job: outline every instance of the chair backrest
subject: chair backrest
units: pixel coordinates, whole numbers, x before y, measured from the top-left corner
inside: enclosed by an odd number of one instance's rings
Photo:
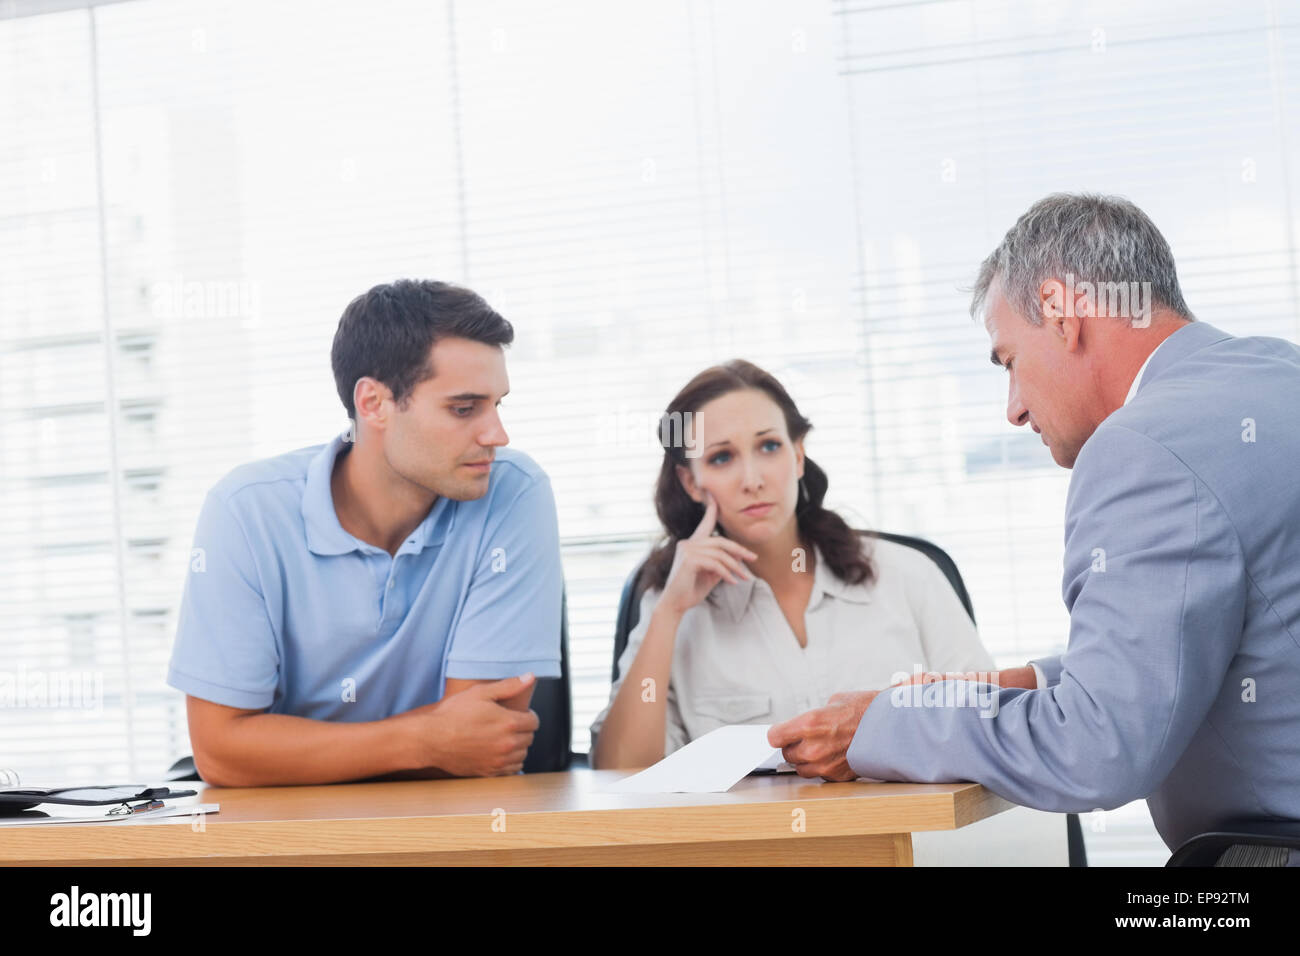
[[[1300,856],[1300,821],[1247,821],[1226,822],[1219,830],[1200,834],[1183,843],[1171,856],[1166,867],[1244,866],[1255,867],[1287,867],[1293,855]]]
[[[619,674],[619,662],[626,647],[628,637],[639,621],[640,603],[645,589],[640,579],[647,560],[643,560],[626,579],[621,595],[614,638],[612,680],[617,681]],[[890,533],[858,530],[859,535],[884,539],[916,549],[934,561],[950,583],[971,619],[976,622],[972,602],[955,562],[942,548],[928,540],[912,536]]]
[[[539,725],[526,757],[523,768],[524,773],[551,772],[568,770],[572,762],[572,703],[568,645],[567,592],[562,595],[560,630],[561,676],[557,679],[539,679],[536,683],[530,706],[539,718]]]

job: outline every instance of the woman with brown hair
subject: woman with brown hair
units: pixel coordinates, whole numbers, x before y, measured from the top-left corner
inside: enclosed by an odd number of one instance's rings
[[[706,732],[729,723],[778,723],[826,703],[836,692],[882,687],[910,679],[916,672],[994,671],[994,664],[952,587],[930,558],[906,546],[860,534],[822,504],[829,484],[825,472],[804,454],[803,442],[811,427],[775,377],[747,361],[735,360],[700,372],[673,398],[660,424],[664,456],[656,488],[656,510],[667,535],[646,562],[638,626],[630,633],[609,704],[592,725],[591,765],[599,769],[648,766]]]

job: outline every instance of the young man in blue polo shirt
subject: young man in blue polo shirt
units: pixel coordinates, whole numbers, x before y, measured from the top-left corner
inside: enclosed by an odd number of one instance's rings
[[[554,501],[547,475],[525,454],[509,449],[497,406],[509,389],[503,347],[513,340],[512,326],[471,291],[442,283],[405,280],[375,287],[349,304],[339,323],[332,349],[333,374],[354,431],[323,445],[238,467],[211,489],[199,518],[167,683],[185,692],[196,766],[207,783],[226,786],[322,783],[385,776],[487,776],[519,772],[539,720],[528,708],[535,677],[558,677],[562,579]]]

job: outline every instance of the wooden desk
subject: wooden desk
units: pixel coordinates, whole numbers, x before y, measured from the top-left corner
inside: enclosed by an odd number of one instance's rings
[[[178,822],[0,827],[0,865],[759,865],[912,865],[912,831],[956,829],[1013,806],[977,784],[817,783],[790,775],[749,777],[722,794],[606,794],[597,788],[629,772],[583,770],[511,777],[239,789],[200,788],[199,802],[220,804],[220,813],[204,817],[201,831],[186,816]]]

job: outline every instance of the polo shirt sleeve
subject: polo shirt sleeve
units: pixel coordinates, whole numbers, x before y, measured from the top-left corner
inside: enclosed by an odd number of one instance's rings
[[[529,672],[540,678],[561,676],[560,661],[561,606],[563,581],[555,503],[549,479],[541,473],[523,489],[500,516],[491,518],[476,559],[476,565],[466,598],[452,632],[445,677],[461,679],[501,679]]]
[[[242,709],[267,709],[273,702],[278,681],[280,660],[274,631],[260,584],[253,552],[243,526],[219,493],[208,494],[200,513],[184,590],[167,684],[187,694],[219,704]]]

